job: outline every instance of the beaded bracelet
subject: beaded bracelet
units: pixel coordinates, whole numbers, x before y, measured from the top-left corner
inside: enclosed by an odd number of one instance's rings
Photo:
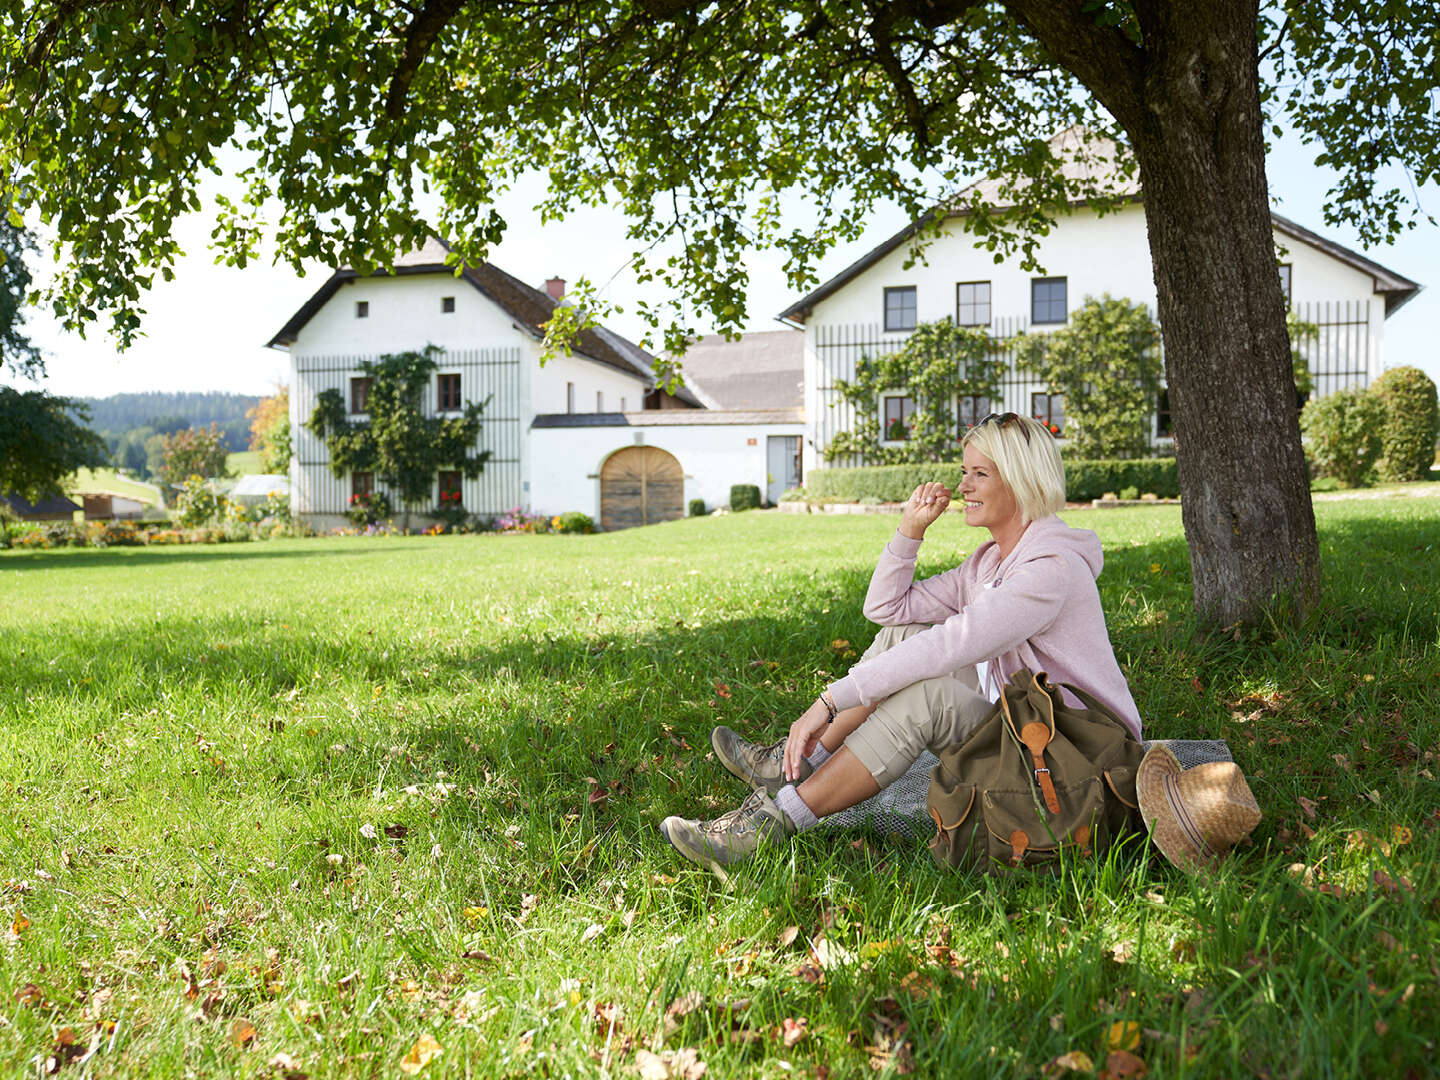
[[[837,715],[837,710],[827,690],[822,692],[819,698],[820,703],[824,705],[828,713],[827,723],[833,723]]]

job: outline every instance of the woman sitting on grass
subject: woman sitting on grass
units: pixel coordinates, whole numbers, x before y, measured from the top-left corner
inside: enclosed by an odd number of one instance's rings
[[[906,503],[898,530],[880,557],[866,596],[863,613],[882,627],[862,659],[795,721],[786,737],[768,747],[746,742],[725,726],[712,731],[712,746],[724,767],[755,789],[740,807],[710,822],[668,817],[660,828],[672,846],[694,862],[716,868],[749,858],[761,845],[812,827],[819,819],[864,801],[901,777],[925,748],[935,752],[965,739],[986,718],[1006,679],[1022,666],[1087,690],[1140,738],[1139,714],[1111,647],[1095,581],[1104,561],[1096,534],[1069,527],[1054,514],[1064,506],[1064,473],[1055,439],[1040,423],[1013,413],[990,414],[964,436],[961,493],[965,523],[987,529],[991,537],[957,568],[916,583],[914,571],[921,540],[950,504],[951,492],[940,482],[920,484]]]

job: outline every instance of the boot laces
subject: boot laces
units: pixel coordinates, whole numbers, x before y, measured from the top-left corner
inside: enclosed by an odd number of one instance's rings
[[[735,831],[736,827],[747,828],[761,805],[760,793],[756,792],[751,795],[737,808],[701,825],[702,830],[708,833],[718,835]]]

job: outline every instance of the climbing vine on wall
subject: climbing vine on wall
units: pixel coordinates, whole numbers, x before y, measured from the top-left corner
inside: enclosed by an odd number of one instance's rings
[[[1000,382],[1008,366],[1004,358],[995,356],[997,344],[984,328],[956,326],[949,318],[919,325],[897,352],[882,356],[861,356],[852,380],[836,380],[836,388],[855,413],[854,427],[833,437],[824,451],[827,461],[856,454],[864,464],[900,464],[959,460],[961,427],[956,405],[960,399],[974,396],[994,400],[1000,397]],[[914,410],[901,430],[882,432],[882,398],[892,391],[914,400]]]
[[[361,362],[360,370],[372,380],[366,405],[368,420],[350,420],[342,392],[332,389],[321,392],[307,425],[328,446],[331,472],[339,478],[352,471],[369,471],[396,496],[404,509],[407,527],[411,509],[431,498],[432,487],[439,469],[455,469],[472,479],[480,474],[493,452],[475,450],[485,403],[466,402],[459,416],[426,416],[422,408],[424,392],[437,368],[438,346],[428,346],[425,350],[383,355],[376,361]]]

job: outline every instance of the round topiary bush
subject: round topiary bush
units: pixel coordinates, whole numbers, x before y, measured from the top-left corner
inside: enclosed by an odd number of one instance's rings
[[[1381,434],[1385,413],[1379,399],[1366,390],[1345,389],[1308,402],[1301,414],[1301,426],[1306,442],[1306,454],[1316,475],[1334,477],[1349,486],[1364,486],[1372,482],[1374,465],[1381,452]]]
[[[758,485],[750,484],[738,484],[731,486],[729,504],[732,512],[739,512],[759,508],[761,504],[761,495]]]
[[[698,498],[692,498],[688,504],[688,517],[705,516],[708,512],[704,499]]]
[[[1382,479],[1391,482],[1406,482],[1428,478],[1435,456],[1436,439],[1440,434],[1440,406],[1435,383],[1419,368],[1407,366],[1387,370],[1372,385],[1371,392],[1383,406],[1385,412],[1381,433],[1382,452],[1377,467]]]

